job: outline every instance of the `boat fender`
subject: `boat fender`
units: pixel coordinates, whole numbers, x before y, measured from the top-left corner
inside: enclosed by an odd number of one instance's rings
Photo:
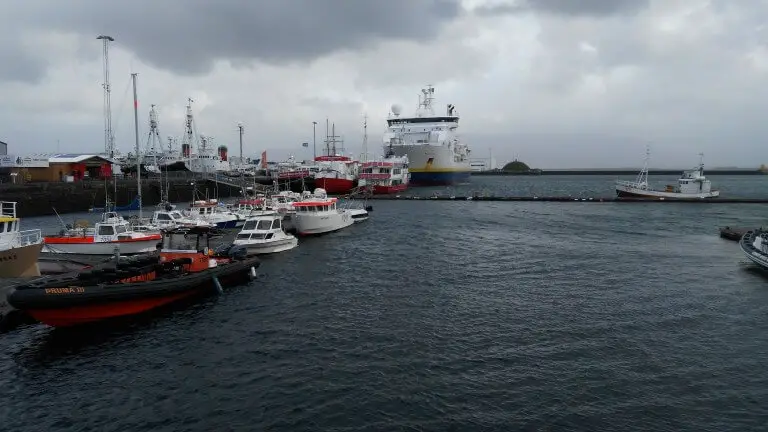
[[[249,275],[250,280],[253,280],[257,278],[257,275],[255,267],[251,266],[250,268]]]

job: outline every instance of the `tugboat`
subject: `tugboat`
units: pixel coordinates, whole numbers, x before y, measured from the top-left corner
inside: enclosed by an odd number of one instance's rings
[[[703,166],[703,154],[700,154],[701,160],[698,167],[692,170],[684,171],[678,181],[678,186],[669,185],[663,190],[656,190],[650,187],[648,183],[648,152],[647,152],[644,166],[638,175],[635,181],[631,181],[617,180],[615,189],[618,197],[650,198],[654,199],[702,199],[715,198],[719,196],[720,192],[711,188],[711,181],[704,176]]]
[[[244,248],[232,246],[218,252],[210,248],[210,239],[215,232],[207,227],[179,228],[165,232],[163,236],[163,246],[158,257],[148,256],[137,256],[128,261],[115,260],[118,264],[87,270],[78,274],[59,277],[40,278],[16,287],[8,296],[8,302],[17,309],[25,312],[37,320],[53,327],[65,327],[138,314],[213,289],[222,292],[222,286],[239,284],[255,277],[260,262],[257,257],[248,255]],[[196,241],[190,242],[191,237],[196,237]]]
[[[16,202],[1,201],[0,206],[0,278],[31,277],[40,276],[38,260],[43,244],[41,229],[20,231],[20,220],[16,213]]]

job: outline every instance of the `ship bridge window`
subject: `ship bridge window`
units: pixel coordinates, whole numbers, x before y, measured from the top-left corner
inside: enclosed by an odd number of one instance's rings
[[[108,225],[99,225],[98,235],[114,235],[114,230],[112,226]]]
[[[123,233],[127,232],[128,229],[126,225],[119,225],[115,227],[116,234],[117,233]]]

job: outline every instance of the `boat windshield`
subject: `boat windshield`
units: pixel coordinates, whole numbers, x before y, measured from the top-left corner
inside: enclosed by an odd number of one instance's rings
[[[272,220],[263,219],[258,221],[258,225],[257,229],[260,230],[268,230],[270,229],[272,224]]]

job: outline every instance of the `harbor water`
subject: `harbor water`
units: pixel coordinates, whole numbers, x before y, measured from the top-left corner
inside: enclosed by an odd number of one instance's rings
[[[8,431],[224,431],[561,430],[764,431],[768,414],[768,277],[745,262],[737,243],[718,238],[719,225],[760,226],[767,218],[766,206],[754,204],[702,205],[658,203],[411,201],[376,201],[369,220],[334,234],[301,240],[298,248],[263,259],[257,281],[126,323],[98,325],[84,330],[51,329],[41,325],[23,326],[0,337],[0,417]],[[612,178],[542,177],[473,178],[468,191],[492,190],[495,195],[579,193],[610,197]],[[712,177],[725,196],[768,197],[764,176]],[[24,219],[23,228],[58,229],[56,217]],[[65,215],[66,222],[85,215]]]

